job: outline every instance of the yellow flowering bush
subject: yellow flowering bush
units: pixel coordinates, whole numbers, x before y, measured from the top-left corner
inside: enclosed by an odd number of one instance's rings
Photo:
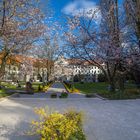
[[[45,91],[47,91],[53,83],[53,81],[48,82],[45,86],[44,86],[42,90]]]
[[[48,113],[48,110],[44,108],[38,108],[36,109],[35,110],[35,114],[36,112],[39,116],[39,121],[32,121],[32,133],[37,134],[38,134],[41,136],[41,140],[86,140],[85,136],[82,129],[82,117],[81,113],[77,113],[76,111],[69,111],[63,114],[56,112]]]
[[[69,93],[80,93],[80,90],[79,90],[74,87],[75,86],[71,84],[66,82],[63,82],[64,86]]]

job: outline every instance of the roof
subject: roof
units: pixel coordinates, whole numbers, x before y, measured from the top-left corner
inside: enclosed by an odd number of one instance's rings
[[[49,61],[48,59],[35,58],[27,56],[21,55],[13,55],[15,54],[8,56],[6,63],[9,65],[12,64],[28,64],[26,65],[30,64],[28,65],[34,65],[35,67],[40,66],[45,66],[49,63],[47,62],[53,63],[53,61]],[[2,62],[2,60],[4,56],[5,55],[1,53],[0,56],[0,65]]]

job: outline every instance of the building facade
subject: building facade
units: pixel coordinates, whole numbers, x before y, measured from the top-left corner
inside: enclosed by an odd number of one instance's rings
[[[98,80],[98,75],[102,73],[102,72],[98,67],[87,62],[76,59],[67,59],[61,56],[62,57],[59,57],[57,61],[53,62],[54,61],[49,61],[46,59],[41,59],[24,56],[18,55],[15,56],[10,58],[10,59],[5,67],[5,73],[3,77],[3,80],[8,81],[6,80],[13,81],[30,81],[30,80],[34,81],[38,81],[45,82],[50,80],[69,81],[73,81],[77,82],[80,81],[93,82],[97,82]]]
[[[47,68],[49,61],[45,59],[39,59],[25,56],[17,55],[15,56],[11,56],[7,61],[5,66],[5,70],[4,74],[2,78],[2,80],[7,81],[31,81],[29,80],[35,81],[39,81],[44,82],[42,81],[47,81],[48,77],[48,66]]]
[[[60,57],[55,63],[54,68],[54,77],[59,80],[63,80],[63,81],[65,80],[78,81],[95,82],[99,81],[98,80],[98,75],[102,73],[101,69],[100,69],[96,66],[89,63],[85,61],[83,61],[76,59],[65,59],[64,57]]]

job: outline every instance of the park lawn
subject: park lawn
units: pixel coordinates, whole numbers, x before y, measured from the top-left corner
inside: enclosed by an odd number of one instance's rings
[[[12,95],[14,93],[7,93],[5,90],[1,89],[0,92],[0,98]]]
[[[16,89],[16,85],[14,85],[9,82],[1,82],[1,85],[8,89]]]
[[[1,82],[1,85],[5,87],[6,90],[19,90],[23,91],[26,90],[25,86],[26,82],[20,82],[21,87],[17,87],[17,85],[10,84],[12,83],[10,82]],[[40,84],[41,86],[42,82],[34,82],[33,81],[32,86],[34,90],[34,92],[38,92],[38,88]],[[4,92],[3,95],[4,97]],[[7,93],[6,92],[6,94],[7,94]]]
[[[112,99],[112,100],[115,99],[135,99],[140,98],[140,89],[137,89],[135,85],[133,84],[125,84],[125,88],[124,92],[118,91],[117,91],[114,93],[113,93],[109,91],[108,90],[108,83],[102,82],[98,83],[86,83],[80,84],[82,83],[76,83],[74,84],[75,88],[76,88],[82,92],[82,93],[90,95],[88,94],[94,94],[96,93],[101,96],[105,98]]]
[[[108,84],[103,82],[104,83],[74,83],[74,87],[82,92],[82,93],[87,94],[91,94],[95,93],[102,92],[106,91],[107,89]]]

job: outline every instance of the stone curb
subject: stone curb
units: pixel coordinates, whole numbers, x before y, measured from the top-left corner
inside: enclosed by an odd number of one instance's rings
[[[93,95],[96,95],[94,96],[103,100],[109,100],[106,98],[104,98],[96,93]]]
[[[14,93],[14,94],[0,98],[0,101],[2,101],[6,99],[8,99],[12,97],[19,97],[19,93]]]

